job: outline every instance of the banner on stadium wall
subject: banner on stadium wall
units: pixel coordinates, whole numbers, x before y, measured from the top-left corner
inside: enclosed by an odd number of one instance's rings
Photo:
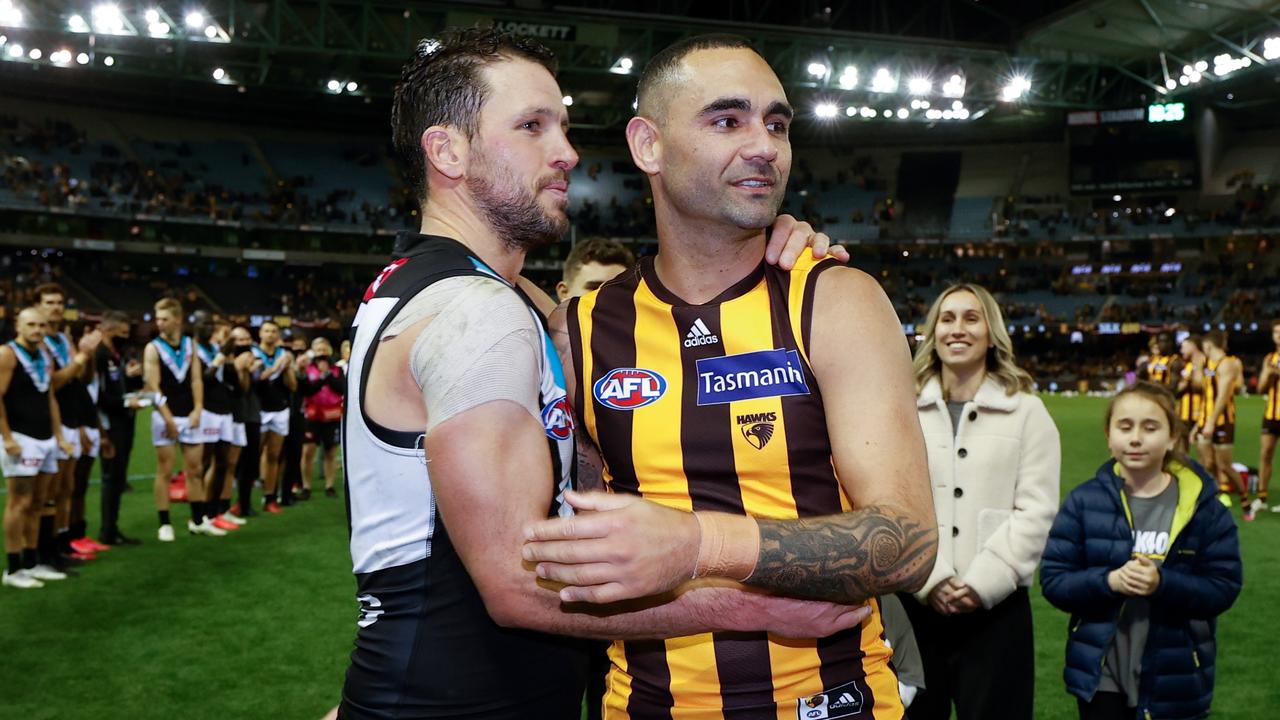
[[[446,23],[449,27],[462,28],[477,26],[490,26],[517,35],[530,37],[546,42],[562,42],[607,47],[616,46],[618,39],[618,30],[617,26],[589,23],[546,23],[528,19],[459,12],[448,12],[446,16]]]
[[[116,250],[116,245],[115,241],[74,238],[72,241],[72,247],[76,249],[112,252]]]

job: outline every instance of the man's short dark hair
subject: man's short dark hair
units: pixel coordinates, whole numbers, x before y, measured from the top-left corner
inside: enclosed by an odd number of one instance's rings
[[[633,265],[635,261],[634,254],[619,242],[605,238],[592,238],[577,244],[571,251],[564,262],[563,271],[563,278],[566,282],[578,272],[585,264],[596,263],[603,265],[621,265],[628,268]]]
[[[121,325],[128,326],[130,323],[130,319],[127,313],[117,310],[113,310],[105,313],[100,321],[100,325],[105,326],[117,326]]]
[[[55,282],[47,282],[36,287],[34,291],[35,297],[37,303],[41,302],[46,295],[59,295],[66,299],[66,294],[62,286]]]
[[[477,132],[479,115],[490,90],[482,74],[483,67],[499,60],[519,58],[540,64],[554,75],[556,71],[555,54],[535,40],[488,28],[472,28],[446,32],[438,39],[425,39],[419,42],[413,56],[402,68],[401,79],[395,88],[391,115],[392,139],[396,154],[416,198],[421,202],[427,197],[425,158],[421,146],[421,137],[428,128],[439,125],[455,127],[469,139]]]
[[[689,55],[697,51],[726,48],[754,49],[749,40],[740,36],[729,34],[704,34],[684,38],[660,51],[649,60],[639,78],[637,90],[637,109],[640,115],[653,119],[660,119],[665,112],[665,102],[661,99],[662,91],[673,78],[681,62]]]

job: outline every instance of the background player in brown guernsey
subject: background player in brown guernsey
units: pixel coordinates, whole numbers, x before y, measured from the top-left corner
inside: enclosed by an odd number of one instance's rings
[[[790,273],[765,266],[765,229],[774,221],[792,162],[787,132],[793,112],[771,67],[740,38],[706,36],[682,41],[655,56],[639,81],[639,114],[626,129],[634,161],[650,177],[657,219],[660,254],[554,315],[553,329],[568,330],[570,391],[578,402],[581,446],[598,441],[611,493],[570,494],[570,502],[588,514],[531,524],[524,556],[544,578],[566,583],[562,600],[608,602],[666,592],[694,575],[727,578],[774,593],[852,603],[921,586],[934,564],[936,529],[907,345],[893,309],[877,282],[859,271],[803,256]],[[604,717],[782,717],[902,717],[902,708],[877,612],[859,627],[824,640],[779,642],[763,633],[728,635],[711,633],[659,642],[617,643]]]
[[[1251,507],[1255,512],[1265,509],[1268,501],[1268,489],[1273,469],[1273,462],[1277,440],[1280,436],[1280,318],[1271,321],[1270,327],[1271,336],[1275,349],[1266,355],[1259,373],[1258,392],[1265,395],[1265,402],[1261,432],[1258,483],[1258,495]],[[1272,508],[1272,512],[1280,512],[1280,504]]]
[[[1211,331],[1204,336],[1203,345],[1206,356],[1204,389],[1205,395],[1205,408],[1202,423],[1195,433],[1211,442],[1214,469],[1224,504],[1230,506],[1230,494],[1233,490],[1239,494],[1244,519],[1250,521],[1255,518],[1247,487],[1233,465],[1233,453],[1236,418],[1235,395],[1243,383],[1243,366],[1238,358],[1227,353],[1227,334],[1222,331]]]

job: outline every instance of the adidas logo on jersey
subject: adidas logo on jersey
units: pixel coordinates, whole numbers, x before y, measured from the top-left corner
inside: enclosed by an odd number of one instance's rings
[[[706,345],[717,344],[720,342],[718,336],[712,333],[701,318],[696,318],[694,322],[686,336],[684,343],[684,347],[689,348]]]

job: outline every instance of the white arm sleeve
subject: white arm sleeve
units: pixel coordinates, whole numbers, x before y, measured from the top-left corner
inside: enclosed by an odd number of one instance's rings
[[[491,401],[505,400],[516,403],[541,422],[539,399],[541,347],[536,322],[527,305],[513,291],[498,282],[482,278],[468,277],[445,280],[430,287],[403,308],[385,334],[383,339],[426,317],[431,317],[412,345],[409,357],[410,369],[422,393],[427,413],[427,432],[451,417]]]

